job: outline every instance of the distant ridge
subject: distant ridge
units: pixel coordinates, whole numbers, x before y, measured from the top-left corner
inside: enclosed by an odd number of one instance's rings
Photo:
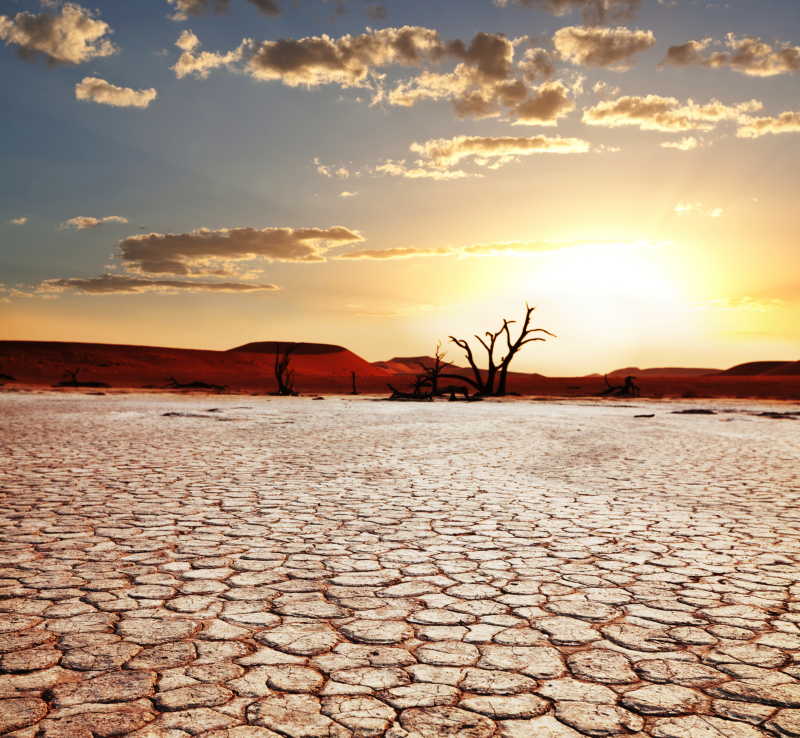
[[[721,369],[713,368],[673,367],[659,367],[642,369],[638,367],[626,367],[609,372],[608,376],[621,375],[654,376],[698,376],[721,373]]]
[[[800,361],[759,361],[740,364],[722,372],[723,375],[736,376],[757,376],[761,375],[778,376],[785,376],[800,375]]]
[[[344,347],[330,344],[283,341],[261,341],[248,343],[228,350],[228,352],[246,352],[275,354],[278,346],[284,350],[289,346],[293,347],[291,351],[292,355],[318,355],[348,351]]]
[[[386,361],[382,361],[372,362],[373,366],[381,368],[396,374],[416,374],[422,372],[422,366],[428,367],[433,366],[435,359],[429,356],[414,356],[412,357],[395,357]],[[456,368],[454,364],[450,367]]]

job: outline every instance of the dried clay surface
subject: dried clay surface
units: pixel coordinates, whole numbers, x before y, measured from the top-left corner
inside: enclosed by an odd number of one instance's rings
[[[584,736],[675,738],[800,737],[800,436],[796,422],[752,414],[776,408],[751,402],[746,413],[679,414],[667,403],[618,404],[537,402],[397,404],[358,399],[107,396],[0,395],[0,734],[22,738],[188,738],[330,738],[385,735],[391,738],[577,738]]]

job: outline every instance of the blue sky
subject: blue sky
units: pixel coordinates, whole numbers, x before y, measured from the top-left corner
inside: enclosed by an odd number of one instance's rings
[[[694,1],[535,0],[499,6],[490,0],[362,2],[286,1],[279,15],[265,15],[247,0],[230,0],[226,13],[202,12],[202,0],[42,4],[35,0],[0,0],[0,83],[3,87],[0,190],[0,338],[107,341],[223,348],[253,340],[286,338],[341,343],[370,359],[427,351],[438,337],[488,328],[528,300],[539,303],[543,322],[563,338],[531,355],[528,368],[554,373],[591,371],[623,364],[693,363],[723,365],[754,358],[792,358],[797,353],[800,291],[796,194],[800,167],[800,17],[795,0]],[[349,65],[322,79],[311,57],[301,62],[302,83],[274,63],[253,65],[283,38],[295,53],[309,53],[308,39],[323,38],[340,54],[346,34],[385,44],[381,31],[405,26],[435,37],[442,50],[406,64],[381,46],[362,70]],[[114,50],[64,60],[67,46],[25,37],[26,18],[55,22],[69,11],[106,25]],[[190,29],[196,39],[188,54],[224,54],[253,39],[237,62],[209,66],[207,75],[176,76],[177,39]],[[455,38],[468,45],[479,34],[509,42],[509,72],[490,78],[478,70],[489,54],[447,51]],[[517,79],[530,100],[550,91],[557,103],[520,126],[521,111],[491,95]],[[459,114],[459,84],[469,80],[487,101],[482,113]],[[93,88],[88,99],[77,99],[76,86],[88,77],[111,86],[112,106]],[[524,79],[524,53],[539,48],[552,67]],[[669,49],[693,40],[699,45],[689,61],[663,65]],[[393,103],[392,92],[405,83],[426,94],[406,107]],[[586,24],[581,11],[604,2],[612,7],[601,24]],[[622,320],[627,329],[598,341],[604,325]],[[164,257],[156,267],[135,255],[144,247]],[[129,104],[150,89],[157,94],[144,108]],[[653,95],[669,117],[652,117]],[[184,20],[172,18],[183,1],[190,10]],[[196,250],[216,238],[213,255]],[[715,99],[723,108],[697,111]],[[108,273],[115,281],[91,282]],[[334,236],[337,225],[352,236]]]

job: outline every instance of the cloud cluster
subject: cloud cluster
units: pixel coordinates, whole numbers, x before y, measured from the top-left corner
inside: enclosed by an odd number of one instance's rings
[[[777,116],[753,117],[748,117],[737,130],[737,137],[744,138],[756,138],[771,134],[794,133],[800,133],[800,111],[785,111]]]
[[[594,126],[617,127],[631,126],[646,130],[667,132],[708,131],[713,129],[721,122],[730,120],[740,122],[748,119],[748,113],[760,110],[763,106],[761,102],[755,100],[729,105],[714,99],[705,104],[699,104],[690,99],[684,103],[673,97],[665,97],[651,94],[644,96],[624,96],[611,100],[601,102],[583,111],[583,122]]]
[[[562,16],[577,10],[581,10],[584,23],[588,25],[597,25],[612,21],[627,20],[634,16],[640,5],[640,0],[513,0],[514,4],[542,9],[556,16]],[[497,5],[504,6],[508,5],[509,0],[494,0]]]
[[[37,288],[38,294],[58,293],[70,290],[83,294],[98,295],[155,293],[170,294],[194,292],[241,293],[271,292],[281,289],[275,285],[234,282],[189,281],[161,279],[148,279],[116,274],[104,274],[96,277],[84,278],[61,278],[45,280]]]
[[[190,15],[201,15],[207,12],[224,13],[229,10],[230,0],[167,0],[168,4],[174,7],[175,11],[170,17],[173,21],[186,21]],[[280,14],[280,8],[274,0],[247,0],[266,15],[274,16]]]
[[[153,88],[139,90],[115,85],[103,79],[95,77],[86,77],[75,85],[75,97],[79,100],[90,101],[115,107],[126,107],[147,108],[157,96],[157,90]]]
[[[768,77],[800,71],[800,46],[783,43],[774,46],[756,37],[738,37],[732,33],[728,33],[723,42],[715,42],[710,38],[690,40],[683,44],[670,47],[662,64],[677,66],[702,66],[710,68],[728,68],[745,75],[757,77]],[[710,46],[722,46],[725,50],[709,51]]]
[[[45,12],[38,14],[27,12],[17,13],[13,18],[0,14],[0,40],[17,47],[22,56],[32,58],[39,53],[53,63],[79,64],[95,58],[113,55],[117,50],[113,43],[105,37],[112,32],[108,24],[94,17],[90,11],[76,4],[67,2],[58,13]]]
[[[247,227],[214,230],[203,228],[186,233],[154,233],[130,236],[119,243],[119,256],[128,269],[141,273],[187,275],[209,274],[220,275],[230,274],[232,263],[257,259],[290,262],[317,262],[325,260],[324,253],[328,248],[360,242],[365,239],[357,232],[340,225],[328,228],[267,228],[259,229]]]
[[[175,44],[182,52],[172,68],[178,79],[191,75],[201,79],[207,78],[210,72],[221,67],[231,67],[242,61],[253,45],[252,40],[246,39],[235,49],[225,52],[209,52],[200,50],[201,43],[196,35],[190,30],[183,30]]]
[[[303,86],[313,87],[325,84],[337,84],[343,87],[371,87],[373,73],[381,67],[394,64],[413,66],[440,59],[448,50],[436,30],[414,26],[395,27],[368,30],[364,33],[333,38],[326,34],[296,39],[283,39],[258,43],[250,39],[244,39],[238,47],[227,52],[213,52],[199,51],[200,43],[196,35],[190,31],[184,31],[175,44],[183,51],[173,69],[179,79],[191,74],[204,79],[212,69],[240,64],[243,72],[260,81],[279,81],[288,86]]]
[[[77,216],[64,221],[59,227],[63,229],[83,230],[95,228],[101,225],[109,223],[116,223],[125,224],[129,222],[127,218],[119,216],[107,216],[98,218],[89,216]]]
[[[583,139],[545,136],[517,137],[504,136],[500,137],[468,136],[462,135],[447,139],[432,139],[421,143],[416,142],[411,145],[410,149],[419,155],[425,166],[441,169],[448,169],[469,158],[481,166],[494,166],[500,163],[505,163],[518,157],[546,153],[565,154],[584,153],[590,150],[589,143]]]
[[[335,84],[345,87],[367,86],[370,75],[377,69],[390,65],[416,66],[440,59],[448,50],[436,30],[417,26],[404,26],[379,29],[368,29],[365,33],[334,38],[326,35],[264,42],[255,45],[246,63],[246,71],[254,78],[260,80],[278,80],[289,86]]]
[[[533,82],[547,80],[555,72],[555,61],[550,52],[540,48],[529,48],[515,61],[516,47],[528,41],[525,37],[511,40],[500,34],[478,32],[469,42],[458,39],[445,41],[435,29],[416,26],[369,29],[363,33],[335,38],[325,35],[260,42],[245,38],[235,49],[221,52],[203,51],[196,35],[190,30],[183,31],[176,44],[182,51],[173,69],[178,78],[192,76],[205,79],[213,69],[225,67],[238,70],[260,81],[278,81],[288,86],[316,87],[331,84],[346,88],[363,88],[371,90],[372,102],[409,107],[425,100],[450,100],[459,117],[494,117],[505,111],[513,122],[531,125],[551,125],[575,108],[567,87],[561,83],[548,82],[546,86],[530,87]],[[416,67],[421,70],[409,79],[389,83],[383,70],[388,67]],[[445,73],[428,68],[444,60],[456,63],[454,69]]]
[[[577,138],[538,136],[517,137],[507,136],[495,137],[462,135],[451,138],[442,138],[412,143],[409,148],[418,158],[412,161],[388,159],[374,166],[365,168],[365,172],[375,175],[385,175],[410,179],[425,179],[445,181],[484,176],[480,171],[466,171],[458,166],[470,164],[480,168],[495,170],[516,161],[521,157],[539,154],[573,154],[589,152],[590,142]]]
[[[634,55],[655,46],[656,38],[652,31],[631,29],[621,26],[613,28],[569,26],[557,30],[553,37],[554,46],[562,58],[575,64],[602,67],[610,67],[621,70],[629,68],[629,62]]]

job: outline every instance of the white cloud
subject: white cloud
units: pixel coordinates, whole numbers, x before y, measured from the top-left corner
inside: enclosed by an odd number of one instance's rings
[[[709,38],[691,40],[679,45],[671,46],[662,64],[676,66],[702,66],[710,68],[728,68],[745,75],[755,77],[770,77],[800,71],[800,46],[785,43],[773,45],[757,37],[739,37],[729,32],[721,43]],[[711,46],[721,46],[727,50],[708,51]]]
[[[110,56],[118,50],[111,41],[104,37],[112,32],[108,24],[93,17],[90,11],[73,3],[66,3],[58,13],[41,13],[19,12],[13,18],[0,14],[0,40],[4,40],[8,45],[16,45],[23,56],[43,55],[53,63],[79,64],[95,58]]]
[[[575,64],[623,69],[628,68],[631,57],[652,47],[656,41],[654,33],[648,30],[635,30],[620,26],[615,28],[570,26],[559,29],[553,36],[554,45],[562,58]]]
[[[137,90],[131,88],[118,86],[96,77],[86,77],[74,86],[76,99],[90,101],[115,107],[126,107],[147,108],[157,96],[157,90],[152,88]]]
[[[224,13],[228,11],[230,0],[166,0],[176,11],[169,17],[173,20],[180,21],[186,21],[190,15],[194,16],[204,14],[210,11],[217,13]],[[266,15],[276,15],[280,14],[280,8],[274,0],[247,0]]]
[[[667,141],[660,143],[660,147],[667,148],[683,151],[690,151],[699,148],[701,144],[700,140],[693,136],[687,136],[675,141]]]
[[[91,217],[89,216],[77,216],[64,221],[60,226],[61,229],[69,229],[82,230],[94,228],[107,223],[117,223],[124,224],[128,223],[128,219],[120,216]]]
[[[724,209],[719,207],[709,208],[705,207],[702,202],[679,202],[673,207],[673,212],[677,215],[681,216],[688,215],[700,215],[715,218],[721,217],[724,213]]]
[[[391,176],[412,179],[456,180],[479,175],[471,175],[466,172],[459,170],[449,170],[433,169],[421,166],[409,166],[405,160],[395,160],[387,159],[382,163],[375,166],[373,171],[378,174],[383,174]]]
[[[785,133],[800,133],[800,111],[785,111],[777,116],[749,117],[741,121],[742,125],[737,131],[737,137],[744,138],[756,138],[771,134],[775,135]]]
[[[459,136],[448,139],[433,139],[419,143],[415,142],[410,146],[411,150],[419,155],[426,166],[447,169],[466,159],[471,159],[480,165],[490,165],[498,160],[506,161],[521,156],[550,153],[563,154],[586,153],[590,148],[589,142],[576,138],[548,137],[539,135],[527,137],[507,137]]]
[[[723,121],[734,121],[739,122],[747,119],[747,113],[759,110],[763,107],[761,102],[754,100],[728,105],[715,99],[703,104],[699,104],[690,99],[684,103],[673,97],[665,97],[651,94],[644,96],[624,96],[613,100],[603,101],[583,111],[583,122],[590,125],[610,127],[634,126],[644,130],[668,132],[699,131],[710,131]]]
[[[610,20],[622,20],[631,18],[639,8],[640,0],[512,0],[514,4],[542,9],[556,16],[562,16],[577,10],[582,12],[584,23],[592,25],[605,23]],[[501,6],[508,5],[509,0],[495,0],[495,4]]]

